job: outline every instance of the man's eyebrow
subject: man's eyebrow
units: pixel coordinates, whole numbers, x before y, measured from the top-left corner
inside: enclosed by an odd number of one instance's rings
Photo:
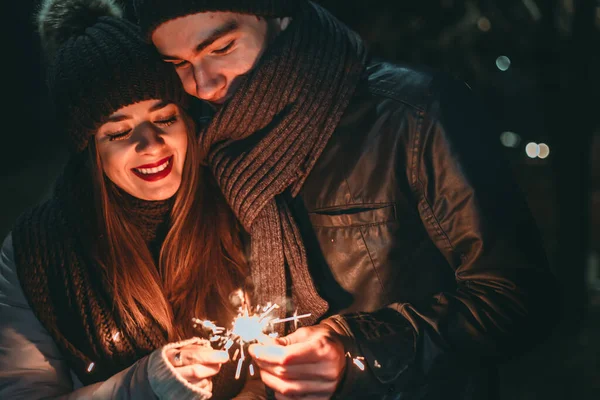
[[[219,39],[228,34],[238,29],[239,25],[238,21],[231,19],[223,24],[222,26],[216,28],[209,34],[207,38],[197,45],[195,49],[195,53],[198,53],[202,51]],[[162,56],[163,61],[171,61],[180,60],[180,57],[167,55]]]

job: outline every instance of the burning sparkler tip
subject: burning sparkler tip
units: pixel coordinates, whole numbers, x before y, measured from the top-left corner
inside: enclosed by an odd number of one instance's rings
[[[193,327],[203,330],[204,337],[208,337],[214,348],[222,349],[228,352],[235,344],[236,348],[231,361],[237,361],[235,380],[241,377],[241,369],[245,359],[244,346],[254,343],[269,343],[280,335],[272,328],[275,324],[293,321],[296,330],[300,319],[310,317],[310,313],[298,315],[298,310],[294,311],[293,316],[285,318],[274,317],[270,315],[274,310],[282,308],[277,304],[269,302],[264,306],[256,305],[256,307],[250,305],[247,295],[243,290],[239,289],[230,295],[230,300],[238,309],[238,316],[234,319],[231,330],[218,326],[213,321],[192,318]],[[251,376],[255,373],[254,367],[251,363],[248,367]]]

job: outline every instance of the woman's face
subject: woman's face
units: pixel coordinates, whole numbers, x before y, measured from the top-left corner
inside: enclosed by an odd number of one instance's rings
[[[106,123],[101,126],[95,136],[96,144],[104,174],[116,185],[131,195],[144,200],[164,200],[173,196],[180,188],[187,148],[187,128],[180,110],[176,105],[158,100],[147,100],[123,107],[112,114]]]

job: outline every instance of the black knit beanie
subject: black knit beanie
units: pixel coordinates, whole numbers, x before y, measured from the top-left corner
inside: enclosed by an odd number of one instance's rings
[[[150,41],[151,35],[158,26],[167,21],[193,14],[205,12],[232,12],[244,14],[250,14],[270,18],[292,16],[298,11],[306,0],[133,0],[135,16],[146,40]]]
[[[125,106],[145,100],[157,99],[173,102],[185,108],[187,104],[187,96],[175,71],[160,59],[155,49],[144,41],[137,26],[121,17],[114,0],[44,0],[38,15],[39,29],[43,47],[49,52],[47,78],[50,96],[59,128],[67,132],[72,149],[76,152],[81,152],[86,148],[89,140],[112,113]]]

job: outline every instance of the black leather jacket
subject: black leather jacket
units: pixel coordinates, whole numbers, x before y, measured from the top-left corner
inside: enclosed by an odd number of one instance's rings
[[[352,356],[364,357],[364,372],[349,362],[339,398],[392,399],[494,399],[493,363],[521,353],[546,336],[557,317],[557,296],[555,282],[549,270],[540,237],[527,205],[511,175],[507,162],[502,157],[497,134],[478,101],[464,83],[401,66],[375,62],[369,65],[365,82],[359,87],[336,132],[308,178],[299,197],[292,202],[308,251],[312,274],[321,295],[330,302],[335,328],[353,338],[348,345]]]

